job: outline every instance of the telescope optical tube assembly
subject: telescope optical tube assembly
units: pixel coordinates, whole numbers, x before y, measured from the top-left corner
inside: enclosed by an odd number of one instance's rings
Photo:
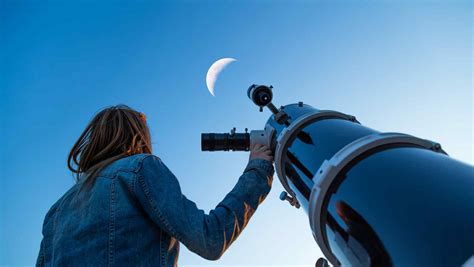
[[[360,124],[355,117],[335,111],[319,110],[301,102],[276,108],[270,103],[273,114],[268,120],[263,131],[269,139],[265,142],[274,152],[276,174],[286,191],[282,193],[281,198],[297,208],[301,207],[307,213],[314,238],[329,262],[335,266],[466,266],[474,263],[474,167],[449,157],[437,143],[400,133],[381,133]]]

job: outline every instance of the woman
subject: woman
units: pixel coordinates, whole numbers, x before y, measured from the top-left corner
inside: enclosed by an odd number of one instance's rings
[[[177,266],[180,241],[192,251],[209,260],[217,260],[239,235],[258,206],[270,191],[273,172],[271,151],[263,146],[257,145],[251,149],[249,163],[235,186],[215,209],[206,214],[182,194],[178,181],[161,160],[152,154],[151,141],[145,115],[126,106],[121,105],[104,109],[94,117],[72,148],[68,158],[68,168],[77,175],[77,183],[54,204],[46,215],[43,226],[43,237],[37,262],[38,266],[91,266],[112,265],[135,266]]]

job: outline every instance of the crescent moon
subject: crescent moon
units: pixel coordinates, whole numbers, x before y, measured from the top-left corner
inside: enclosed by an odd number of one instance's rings
[[[215,96],[214,93],[215,84],[220,72],[231,63],[237,60],[233,58],[223,58],[214,62],[210,67],[207,73],[206,78],[206,84],[208,89],[211,94],[211,95]]]

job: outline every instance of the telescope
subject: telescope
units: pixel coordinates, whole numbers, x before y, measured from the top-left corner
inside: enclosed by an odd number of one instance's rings
[[[474,266],[474,167],[449,157],[438,143],[406,134],[380,132],[362,125],[354,116],[331,110],[320,110],[302,102],[285,105],[278,108],[272,103],[273,87],[264,85],[250,85],[247,96],[261,109],[267,108],[272,112],[263,129],[237,134],[234,128],[229,134],[203,133],[201,137],[202,151],[248,151],[253,144],[264,144],[273,151],[276,173],[284,189],[280,198],[296,208],[301,208],[307,213],[314,239],[326,258],[319,258],[315,266]]]

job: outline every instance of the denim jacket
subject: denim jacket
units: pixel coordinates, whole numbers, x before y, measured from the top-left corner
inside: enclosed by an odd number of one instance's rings
[[[43,237],[36,266],[103,266],[107,265],[132,266],[177,266],[180,241],[190,250],[209,260],[217,260],[238,236],[244,228],[259,205],[270,191],[273,172],[273,167],[270,162],[262,159],[251,160],[235,186],[213,210],[207,215],[183,195],[177,179],[158,157],[148,154],[139,154],[115,161],[101,172],[90,189],[80,190],[84,180],[80,180],[54,204],[46,215],[43,226]]]

